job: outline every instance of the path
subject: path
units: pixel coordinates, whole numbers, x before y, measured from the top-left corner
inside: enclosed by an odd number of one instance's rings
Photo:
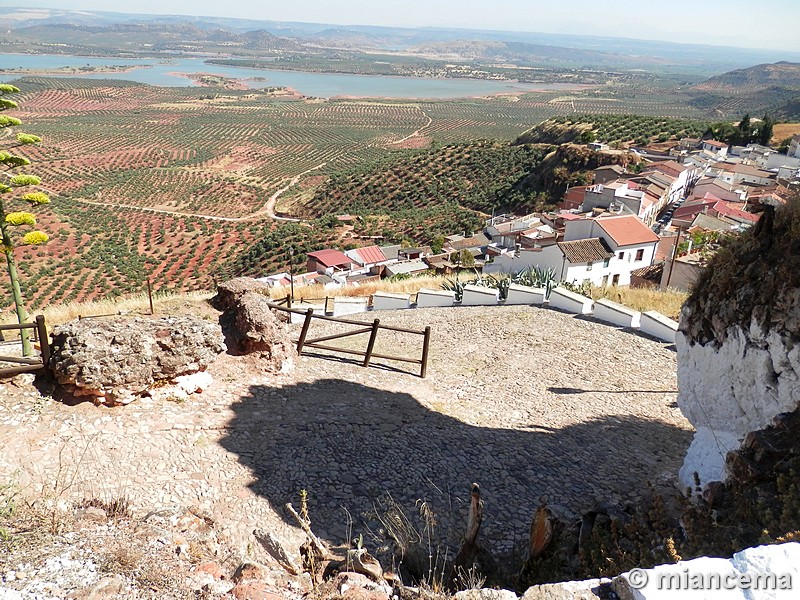
[[[275,212],[275,206],[280,195],[298,183],[301,178],[309,173],[324,167],[327,161],[310,168],[295,176],[284,186],[273,193],[263,207],[254,213],[241,217],[225,217],[184,212],[180,211],[124,204],[93,201],[83,198],[72,198],[77,202],[90,205],[101,206],[109,208],[118,207],[137,210],[159,214],[164,214],[176,216],[201,218],[207,220],[229,222],[241,222],[255,220],[261,217],[265,216],[278,221],[299,222],[303,219],[279,216]],[[50,194],[57,196],[53,191],[45,190]]]
[[[481,543],[498,555],[508,555],[516,541],[525,539],[530,517],[542,496],[575,512],[587,510],[595,501],[636,502],[648,480],[660,485],[675,478],[692,431],[675,404],[675,353],[657,342],[554,311],[524,307],[464,307],[381,313],[382,323],[417,329],[430,324],[433,330],[428,378],[305,355],[294,373],[280,376],[261,376],[239,358],[224,356],[210,367],[216,382],[208,391],[183,403],[142,401],[111,410],[84,403],[74,407],[21,395],[9,384],[0,388],[0,481],[14,481],[33,496],[57,482],[73,482],[60,499],[128,497],[137,514],[162,507],[198,505],[212,514],[223,532],[246,542],[254,526],[272,529],[285,537],[295,535],[279,507],[307,489],[316,533],[336,543],[380,529],[370,514],[389,493],[413,521],[418,499],[424,499],[437,513],[436,540],[450,541],[460,535],[470,483],[482,484],[485,506]],[[413,355],[419,352],[419,338],[388,333],[379,337],[374,351]],[[351,532],[345,508],[353,518]],[[324,334],[327,324],[311,334]],[[366,342],[350,337],[352,345]]]
[[[422,130],[428,127],[433,123],[433,119],[428,115],[422,109],[418,107],[421,113],[428,119],[427,123],[415,131],[401,139],[390,143],[392,145],[396,145],[404,142],[411,138],[419,135]]]

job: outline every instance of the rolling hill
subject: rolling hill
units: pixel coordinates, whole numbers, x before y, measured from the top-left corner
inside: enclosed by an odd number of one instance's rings
[[[734,70],[711,78],[693,86],[690,92],[692,96],[691,104],[697,108],[714,110],[721,117],[729,117],[743,114],[747,112],[755,114],[769,113],[778,120],[795,120],[800,118],[800,63],[782,62],[762,64],[747,68]]]

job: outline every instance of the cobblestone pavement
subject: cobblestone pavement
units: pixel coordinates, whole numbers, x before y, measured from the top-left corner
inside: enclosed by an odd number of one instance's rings
[[[579,513],[598,501],[635,502],[646,482],[672,483],[691,437],[691,428],[676,406],[675,353],[663,344],[629,333],[549,310],[524,307],[433,309],[366,314],[356,318],[418,329],[430,324],[433,330],[429,376],[422,380],[403,364],[365,369],[353,362],[324,356],[304,356],[291,375],[263,376],[244,359],[224,355],[210,368],[216,384],[185,402],[141,400],[126,407],[67,406],[5,384],[0,395],[0,481],[17,483],[29,497],[55,501],[126,496],[138,512],[177,506],[195,506],[211,514],[232,540],[245,549],[253,527],[266,527],[291,540],[299,539],[281,507],[290,500],[297,506],[299,489],[309,491],[309,508],[315,533],[338,544],[362,532],[368,542],[381,526],[371,515],[389,495],[414,522],[422,499],[436,514],[435,537],[453,542],[461,535],[471,482],[481,484],[485,506],[481,541],[499,554],[527,537],[528,522],[541,497]],[[375,352],[420,354],[420,338],[382,331]],[[314,325],[311,336],[346,330],[340,324]],[[335,342],[353,348],[366,344],[363,336]]]

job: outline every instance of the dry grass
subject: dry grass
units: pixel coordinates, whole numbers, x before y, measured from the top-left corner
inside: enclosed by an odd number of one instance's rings
[[[295,303],[301,300],[322,300],[327,297],[367,297],[379,291],[394,293],[414,294],[423,289],[441,289],[442,285],[448,278],[443,276],[422,276],[396,281],[385,280],[349,287],[325,289],[320,286],[294,286]],[[48,326],[58,325],[80,317],[103,315],[149,315],[149,302],[146,294],[138,294],[133,296],[82,303],[73,303],[51,306],[35,314],[44,314]],[[593,299],[607,298],[640,311],[655,310],[672,318],[678,318],[683,303],[687,297],[686,293],[673,290],[662,291],[648,288],[611,287],[606,289],[592,288]],[[214,295],[214,291],[199,291],[190,293],[160,294],[154,296],[155,315],[185,314],[189,312],[214,319],[215,313],[206,302]],[[289,293],[288,287],[270,289],[270,297],[274,299],[285,298]],[[0,323],[11,323],[15,321],[13,313],[9,313],[0,318]]]
[[[378,282],[363,284],[357,287],[348,287],[333,289],[325,289],[319,286],[294,286],[294,297],[297,302],[301,299],[323,299],[327,297],[367,297],[378,291],[397,293],[404,293],[413,294],[424,288],[433,289],[440,289],[442,284],[447,278],[440,276],[421,276],[397,281],[391,281],[385,280]],[[285,298],[289,293],[289,287],[273,288],[270,295],[273,298]]]
[[[102,315],[131,314],[150,314],[149,301],[146,294],[139,294],[121,298],[100,300],[82,303],[73,303],[49,306],[42,311],[32,311],[31,318],[36,314],[44,314],[48,326],[64,323],[82,317]],[[196,307],[213,296],[212,291],[175,294],[158,294],[153,297],[155,314],[166,315],[182,312],[180,308],[189,306]],[[8,313],[0,319],[1,323],[11,323],[16,322],[14,313]]]
[[[800,134],[800,123],[780,123],[774,125],[772,143],[776,147],[785,139],[791,137],[796,134]]]
[[[639,311],[654,310],[675,320],[679,318],[682,305],[688,297],[688,293],[670,289],[663,291],[653,288],[608,287],[606,288],[592,288],[592,296],[594,300],[605,298]]]

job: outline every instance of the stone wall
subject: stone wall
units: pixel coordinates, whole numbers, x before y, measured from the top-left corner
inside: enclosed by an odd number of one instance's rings
[[[754,229],[723,248],[711,263],[683,308],[677,339],[679,406],[697,431],[680,474],[683,485],[693,486],[696,472],[702,485],[726,478],[724,463],[727,452],[739,448],[747,433],[769,426],[777,415],[796,410],[800,401],[800,238],[800,209],[791,206],[775,214],[768,210]]]

